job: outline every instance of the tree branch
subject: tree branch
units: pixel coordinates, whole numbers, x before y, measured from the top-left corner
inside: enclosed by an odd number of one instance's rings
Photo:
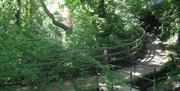
[[[69,27],[62,23],[56,20],[52,13],[50,13],[50,12],[47,8],[44,2],[44,0],[40,0],[40,2],[45,12],[52,21],[53,24],[65,30],[66,31],[70,30],[70,27]]]

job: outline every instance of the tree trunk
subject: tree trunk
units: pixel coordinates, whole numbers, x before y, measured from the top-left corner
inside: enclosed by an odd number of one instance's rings
[[[16,16],[16,24],[19,25],[20,25],[21,13],[21,0],[17,0],[18,4]]]
[[[105,0],[100,0],[97,11],[99,16],[99,17],[104,18],[106,17],[105,2]]]

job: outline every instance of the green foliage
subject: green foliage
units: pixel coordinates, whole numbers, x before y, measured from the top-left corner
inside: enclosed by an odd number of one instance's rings
[[[166,77],[166,79],[158,82],[158,83],[157,87],[158,91],[163,91],[169,89],[171,89],[173,87],[172,84],[174,82],[179,82],[180,80],[180,73],[179,75],[180,71],[179,68],[180,70],[180,68],[176,67],[172,61],[170,62],[168,62],[163,69],[163,70],[167,70],[166,71],[165,75],[166,74],[164,77]],[[179,65],[180,63],[176,63],[176,65]],[[179,62],[179,60],[176,61]]]
[[[81,53],[75,52],[76,53],[68,54],[67,53],[67,57],[64,58],[63,61],[62,61],[58,64],[57,69],[62,74],[59,74],[63,77],[68,77],[72,78],[75,77],[84,76],[90,74],[97,69],[102,69],[100,68],[101,66],[102,65],[93,58],[89,56],[85,53]]]
[[[72,16],[73,22],[73,32],[72,34],[68,36],[67,40],[68,42],[68,46],[76,48],[78,47],[83,48],[95,48],[107,46],[121,45],[121,44],[129,42],[136,38],[138,38],[142,35],[142,31],[140,27],[138,19],[136,19],[134,15],[127,11],[122,11],[125,9],[119,8],[118,7],[118,3],[114,1],[110,0],[105,0],[102,2],[104,0],[89,1],[84,1],[74,0],[71,2],[68,0],[66,3],[68,7],[73,9],[71,16]],[[69,4],[74,6],[79,8],[72,8],[72,6],[69,6]],[[103,4],[103,2],[105,6],[97,7]],[[83,4],[75,4],[73,3],[78,3],[80,2]],[[97,11],[102,8],[101,12]]]
[[[173,34],[178,32],[179,34],[180,28],[180,16],[179,18],[180,5],[179,7],[180,2],[177,0],[163,0],[165,1],[160,1],[162,2],[154,6],[151,11],[152,11],[154,15],[156,15],[159,19],[162,25],[161,28],[162,31],[161,36],[163,39],[167,39],[171,36],[169,35],[173,35]]]
[[[72,25],[72,31],[66,33],[66,41],[62,43],[62,30],[55,27],[52,23],[50,19],[43,13],[42,8],[39,3],[39,1],[31,0],[20,0],[22,6],[21,11],[20,24],[18,25],[16,24],[17,16],[16,18],[17,8],[17,0],[1,0],[0,3],[0,45],[0,87],[6,87],[3,85],[17,83],[27,86],[32,86],[44,85],[54,80],[60,80],[62,86],[64,78],[73,79],[80,76],[84,76],[96,73],[93,71],[104,69],[101,63],[91,56],[90,57],[91,53],[83,51],[81,50],[87,48],[89,49],[94,48],[114,46],[123,44],[131,42],[135,40],[141,36],[143,32],[140,26],[141,23],[138,18],[142,11],[146,9],[147,6],[144,1],[140,0],[135,1],[133,0],[125,0],[121,1],[113,0],[65,0],[65,4],[64,7],[68,7],[70,9],[69,13],[71,14],[69,18],[73,24]],[[111,77],[111,73],[110,71],[106,75],[105,79],[110,86],[117,82]],[[172,21],[178,21],[174,18],[179,16],[171,14],[173,15]],[[168,20],[168,18],[163,18],[161,22]],[[75,49],[77,51],[71,51]],[[170,19],[167,24],[171,21]],[[174,10],[174,12],[178,12]]]
[[[2,66],[1,67],[1,82],[12,81],[10,80],[15,81],[19,82],[19,81],[23,80],[22,84],[30,84],[30,82],[36,82],[38,78],[39,80],[40,74],[40,69],[39,69],[33,66],[40,63],[46,63],[51,62],[50,58],[52,57],[53,58],[57,56],[55,54],[59,55],[58,54],[58,49],[59,51],[62,49],[61,44],[51,39],[26,31],[21,30],[17,27],[14,27],[13,31],[9,31],[5,30],[4,31],[0,33],[1,37],[0,36],[1,41],[0,48],[1,49],[0,56],[1,54],[0,61]]]

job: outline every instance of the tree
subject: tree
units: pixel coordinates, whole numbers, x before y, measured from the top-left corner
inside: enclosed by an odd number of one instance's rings
[[[17,25],[20,25],[21,13],[21,0],[17,0],[18,4],[18,6],[16,16],[16,21]]]

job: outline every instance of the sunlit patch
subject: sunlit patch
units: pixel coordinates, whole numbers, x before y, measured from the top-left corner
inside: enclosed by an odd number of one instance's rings
[[[60,13],[61,14],[63,18],[68,18],[69,14],[69,10],[66,6]]]
[[[71,24],[71,22],[69,16],[70,12],[69,14],[69,9],[66,7],[61,7],[61,5],[63,5],[65,3],[64,0],[52,0],[51,2],[47,3],[47,7],[51,13],[55,14],[56,12],[57,17],[56,18],[61,20],[62,22],[63,23],[68,26],[72,25]]]

